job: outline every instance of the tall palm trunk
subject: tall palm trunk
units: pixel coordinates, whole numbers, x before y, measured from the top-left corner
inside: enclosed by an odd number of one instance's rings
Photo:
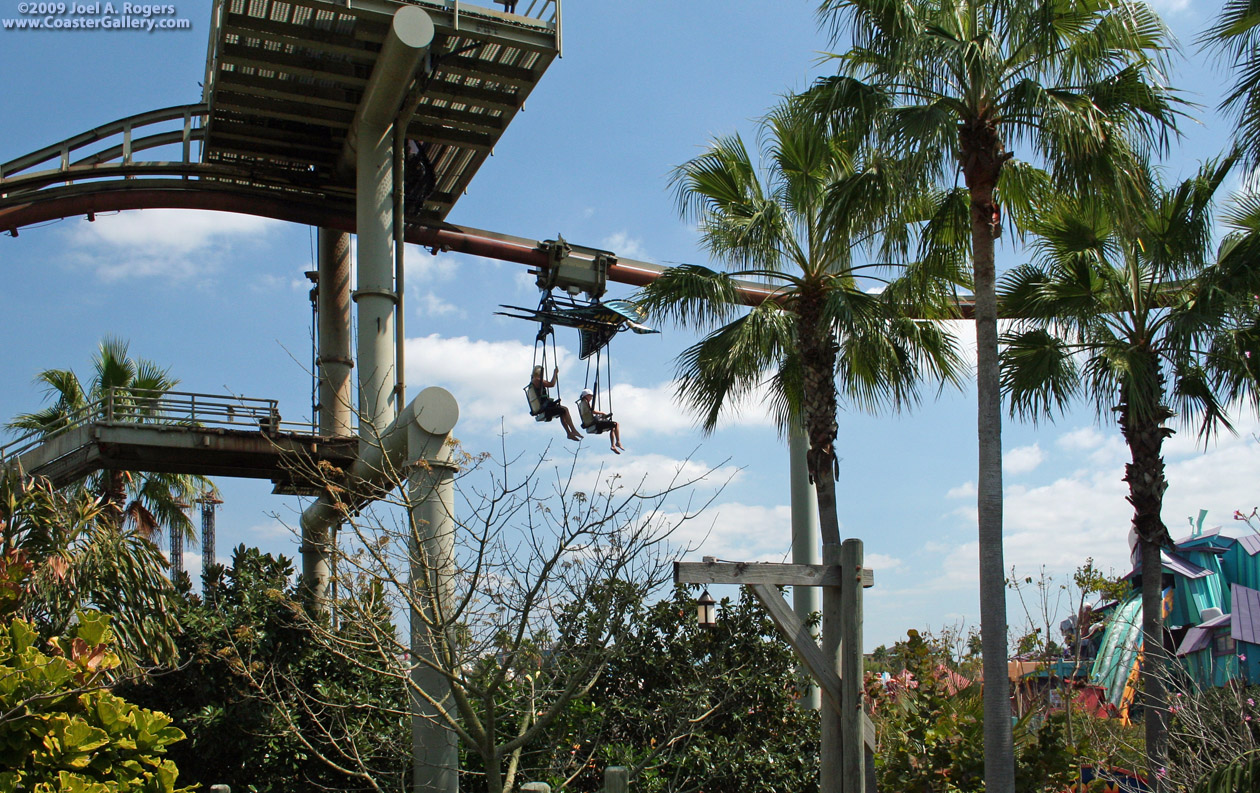
[[[838,432],[835,380],[838,346],[828,325],[821,321],[822,296],[802,289],[797,320],[797,333],[802,363],[802,381],[804,423],[809,442],[807,469],[816,491],[822,544],[822,560],[825,565],[839,565],[841,550],[836,492],[837,465],[834,445]],[[842,762],[840,747],[843,737],[840,713],[834,707],[826,706],[821,711],[820,737],[822,749],[820,760],[819,789],[821,793],[836,793],[841,790]],[[837,588],[827,587],[822,594],[823,619],[821,645],[824,656],[840,674],[839,602]]]
[[[835,484],[836,478],[835,470],[836,460],[834,445],[838,433],[835,376],[839,348],[828,327],[821,323],[821,295],[803,293],[801,297],[796,326],[801,355],[804,425],[808,438],[807,469],[817,492],[820,532],[824,546],[833,545],[838,549],[840,540]]]
[[[104,472],[103,483],[105,490],[101,495],[106,503],[106,508],[103,514],[112,522],[115,528],[121,528],[124,520],[127,496],[126,489],[126,476],[125,471],[110,469]]]
[[[993,125],[981,119],[963,124],[959,133],[964,178],[970,194],[975,300],[975,326],[977,341],[977,405],[978,461],[977,490],[981,636],[982,640],[985,774],[985,788],[988,793],[1014,793],[1014,760],[1007,662],[1007,623],[1003,547],[1001,413],[995,273],[994,239],[1000,234],[1000,214],[993,197],[1003,161],[1009,159]]]
[[[1162,518],[1162,499],[1167,487],[1162,450],[1162,442],[1173,432],[1162,424],[1174,415],[1155,398],[1146,404],[1158,405],[1150,417],[1134,415],[1128,395],[1123,395],[1120,407],[1120,427],[1130,450],[1132,463],[1126,464],[1124,480],[1129,484],[1129,501],[1134,509],[1132,525],[1138,539],[1142,570],[1142,603],[1143,661],[1140,668],[1148,774],[1154,793],[1159,793],[1164,787],[1160,771],[1165,765],[1167,706],[1164,684],[1166,661],[1163,639],[1161,547],[1172,542]],[[1156,395],[1162,392],[1162,379],[1156,375]]]

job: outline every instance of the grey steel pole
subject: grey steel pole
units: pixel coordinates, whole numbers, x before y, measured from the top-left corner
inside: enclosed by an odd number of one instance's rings
[[[414,793],[458,793],[458,748],[456,736],[443,720],[439,710],[452,708],[449,680],[441,670],[450,664],[445,639],[451,634],[446,623],[453,608],[455,567],[454,556],[453,477],[456,469],[449,462],[449,436],[458,418],[458,405],[446,390],[431,387],[420,393],[412,407],[414,418],[408,425],[408,439],[410,523],[411,600],[412,704],[413,782]]]
[[[819,564],[821,560],[819,519],[816,493],[809,479],[806,460],[809,440],[802,427],[793,424],[789,436],[791,516],[792,536],[792,564]],[[794,612],[804,625],[810,616],[820,610],[820,594],[817,587],[793,587],[793,602]],[[802,687],[799,703],[802,708],[821,709],[821,693],[818,687],[810,683],[812,679],[802,665],[800,673],[805,683]]]
[[[433,41],[434,29],[430,17],[416,6],[402,6],[393,16],[391,26],[361,102],[346,145],[355,149],[357,260],[357,348],[361,449],[377,444],[380,431],[394,418],[395,350],[394,310],[398,296],[394,288],[392,241],[394,224],[393,189],[393,137],[392,126],[421,59]]]

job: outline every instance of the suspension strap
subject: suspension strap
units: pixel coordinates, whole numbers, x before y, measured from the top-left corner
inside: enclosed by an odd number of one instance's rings
[[[611,394],[612,383],[611,376],[611,340],[604,346],[607,353],[605,365],[606,367],[606,377],[605,381],[608,394],[607,403],[607,413],[612,414],[613,408]],[[598,388],[596,391],[596,401],[600,400]]]

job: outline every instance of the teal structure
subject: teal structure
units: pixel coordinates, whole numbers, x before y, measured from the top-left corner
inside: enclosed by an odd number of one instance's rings
[[[1203,531],[1197,527],[1193,533],[1162,552],[1165,625],[1186,676],[1199,687],[1221,687],[1233,681],[1260,685],[1260,533],[1237,537],[1223,534],[1219,528]],[[1121,709],[1142,644],[1140,593],[1136,591],[1112,609],[1089,679],[1106,690],[1108,701]]]

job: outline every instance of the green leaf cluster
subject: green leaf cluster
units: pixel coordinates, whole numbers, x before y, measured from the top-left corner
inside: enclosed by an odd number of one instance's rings
[[[877,730],[878,748],[876,752],[879,789],[931,793],[978,793],[984,789],[983,707],[979,683],[955,691],[945,658],[931,641],[911,629],[905,642],[898,642],[892,654],[904,661],[904,670],[886,683],[877,678],[868,679],[867,692]],[[1036,725],[1029,715],[1014,724],[1015,770],[1016,789],[1030,793],[1067,790],[1073,778],[1073,752],[1065,734],[1065,723],[1061,714],[1052,714]]]
[[[800,706],[795,658],[753,597],[745,591],[736,602],[723,598],[718,626],[707,630],[696,625],[694,594],[679,586],[671,598],[641,606],[629,631],[618,637],[618,653],[585,702],[577,704],[548,737],[548,754],[534,761],[540,767],[535,778],[547,780],[555,787],[568,779],[568,790],[601,791],[604,767],[617,764],[631,768],[635,793],[655,793],[668,790],[727,791],[742,790],[807,792],[817,790],[818,713]]]
[[[410,765],[408,706],[404,686],[396,679],[370,672],[352,658],[353,636],[340,646],[351,649],[339,656],[313,634],[332,629],[327,624],[313,623],[300,611],[291,560],[241,545],[234,549],[230,566],[214,566],[204,579],[204,599],[186,592],[177,615],[185,630],[178,639],[180,665],[158,670],[146,679],[121,685],[119,692],[130,700],[168,712],[189,737],[170,753],[187,779],[204,785],[227,784],[234,790],[265,792],[316,789],[358,790],[371,787],[345,770],[365,771],[384,789],[400,789]],[[338,630],[345,637],[364,626],[346,625]]]
[[[9,466],[0,472],[0,565],[10,565],[7,573],[0,573],[0,610],[31,622],[45,639],[66,632],[77,610],[90,607],[111,615],[116,648],[126,668],[157,662],[175,661],[175,637],[181,629],[175,615],[176,592],[166,574],[167,563],[161,551],[133,527],[110,520],[101,500],[82,487],[56,489],[44,478],[27,476],[16,466]],[[20,574],[23,582],[19,587],[5,576]]]
[[[0,791],[110,793],[173,793],[193,788],[176,788],[177,766],[166,754],[169,746],[185,737],[167,715],[130,704],[103,687],[108,681],[108,672],[119,665],[119,656],[110,648],[114,640],[107,616],[91,611],[81,611],[72,632],[43,644],[34,624],[12,616],[0,631]]]

